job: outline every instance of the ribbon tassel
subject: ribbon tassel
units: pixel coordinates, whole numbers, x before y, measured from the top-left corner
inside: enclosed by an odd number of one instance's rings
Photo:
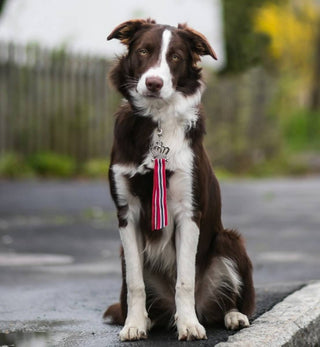
[[[167,203],[166,180],[166,175],[165,166],[166,160],[162,158],[160,159],[154,159],[154,170],[153,183],[152,206],[152,230],[159,230],[167,226],[168,222],[167,211]]]

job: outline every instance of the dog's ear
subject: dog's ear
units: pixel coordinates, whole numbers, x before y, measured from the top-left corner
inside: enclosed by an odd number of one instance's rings
[[[188,39],[191,44],[191,48],[196,55],[196,60],[200,60],[199,56],[209,55],[217,61],[217,57],[215,52],[204,35],[189,27],[188,27],[186,23],[182,24],[178,24],[178,29],[180,29],[181,34],[182,34]]]
[[[107,40],[110,40],[114,38],[118,39],[124,44],[128,46],[133,35],[144,26],[152,24],[156,24],[156,22],[150,18],[146,20],[141,19],[131,20],[125,22],[117,26],[110,34],[107,38]]]

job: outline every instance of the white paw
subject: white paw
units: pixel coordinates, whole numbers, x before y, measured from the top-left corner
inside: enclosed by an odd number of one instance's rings
[[[224,322],[227,329],[233,330],[237,330],[243,328],[248,327],[250,324],[248,319],[247,316],[237,311],[231,311],[227,313],[224,318]]]
[[[176,319],[176,323],[178,332],[178,339],[181,340],[188,340],[186,341],[194,340],[207,339],[205,328],[196,320],[197,321],[182,320]]]
[[[147,337],[147,331],[143,329],[133,326],[128,326],[126,325],[121,331],[119,335],[121,341],[135,340],[146,339]]]
[[[131,321],[133,322],[128,322],[126,321],[125,325],[121,331],[120,330],[119,336],[121,341],[128,341],[146,339],[148,330],[151,326],[151,322],[149,318],[147,316],[145,319],[137,320]]]

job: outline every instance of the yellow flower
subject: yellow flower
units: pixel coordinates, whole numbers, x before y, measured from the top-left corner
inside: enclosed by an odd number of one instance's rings
[[[312,60],[313,56],[314,43],[316,32],[315,25],[316,25],[319,12],[317,7],[309,0],[305,0],[301,5],[294,2],[279,5],[273,4],[268,4],[260,8],[257,12],[255,17],[254,26],[256,31],[266,34],[270,37],[270,45],[269,47],[271,56],[277,60],[282,67],[298,68],[303,70],[306,69]]]

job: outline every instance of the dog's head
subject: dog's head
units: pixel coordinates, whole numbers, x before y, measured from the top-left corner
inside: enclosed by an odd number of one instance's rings
[[[146,20],[131,20],[123,23],[116,27],[108,37],[108,40],[119,39],[128,49],[127,53],[119,59],[118,63],[111,73],[111,79],[113,83],[123,95],[137,106],[141,108],[155,104],[159,106],[167,103],[178,94],[186,97],[195,94],[201,86],[200,68],[196,65],[201,56],[209,55],[216,59],[216,55],[205,37],[200,33],[192,29],[185,24],[179,24],[177,28],[169,26],[156,24],[152,19]]]

